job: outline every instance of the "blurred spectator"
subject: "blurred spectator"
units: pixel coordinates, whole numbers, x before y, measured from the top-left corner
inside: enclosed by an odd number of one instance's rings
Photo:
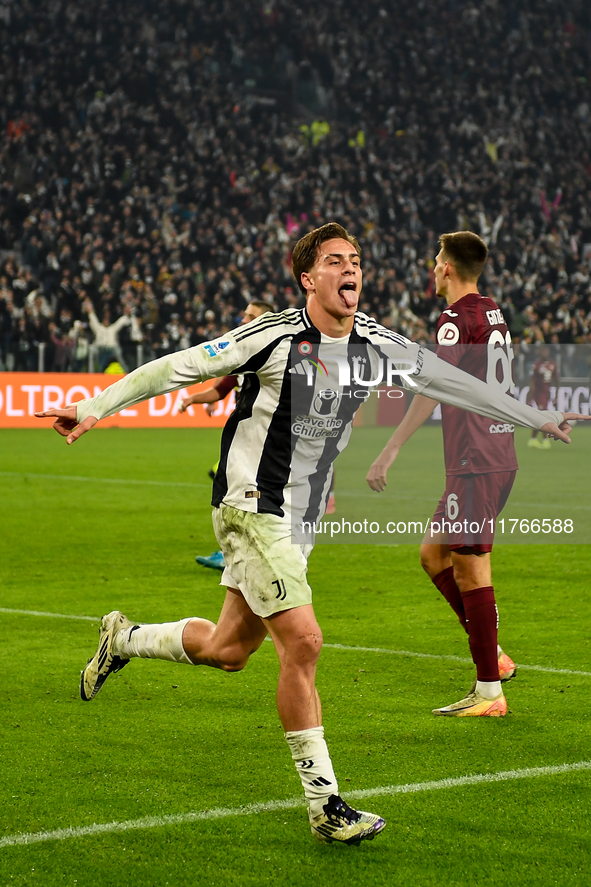
[[[115,322],[111,323],[109,309],[104,309],[102,321],[99,322],[89,299],[85,303],[85,309],[87,313],[90,327],[95,336],[94,345],[97,351],[98,372],[104,372],[108,365],[116,360],[122,362],[118,338],[118,333],[123,327],[131,324],[130,309],[126,309],[129,313],[121,315]]]
[[[89,363],[90,343],[85,330],[85,325],[80,321],[76,319],[69,334],[72,341],[72,370],[76,372],[83,372],[88,371]]]

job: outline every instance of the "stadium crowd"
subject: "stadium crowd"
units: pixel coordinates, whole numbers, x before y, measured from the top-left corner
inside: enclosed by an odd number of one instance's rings
[[[123,5],[110,0],[0,0],[0,127],[0,369],[37,370],[41,342],[45,370],[87,369],[91,350],[95,369],[104,369],[115,355],[125,367],[212,338],[234,325],[249,300],[266,300],[281,309],[302,299],[290,270],[291,245],[307,230],[334,218],[360,237],[364,251],[365,280],[362,309],[417,341],[430,341],[441,307],[433,288],[433,260],[440,232],[468,228],[482,234],[492,250],[481,288],[502,306],[514,337],[523,342],[591,343],[591,9],[583,0],[419,0],[415,3],[331,0],[320,7],[311,0],[223,0],[133,0]]]

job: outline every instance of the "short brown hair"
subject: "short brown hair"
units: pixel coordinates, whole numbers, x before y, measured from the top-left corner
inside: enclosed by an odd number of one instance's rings
[[[261,315],[267,313],[275,313],[275,307],[270,303],[265,301],[259,300],[252,300],[248,302],[248,306],[253,306],[261,310]]]
[[[478,235],[470,231],[461,231],[457,232],[442,234],[438,240],[443,254],[443,258],[455,267],[459,280],[463,282],[477,281],[481,274],[487,259],[488,249],[483,239]]]
[[[301,281],[302,273],[309,272],[313,267],[319,252],[320,246],[325,242],[332,239],[339,238],[346,240],[353,246],[359,257],[361,256],[361,249],[356,237],[348,233],[346,229],[336,222],[330,222],[306,234],[296,243],[292,255],[292,272],[301,291],[306,295],[306,291]]]

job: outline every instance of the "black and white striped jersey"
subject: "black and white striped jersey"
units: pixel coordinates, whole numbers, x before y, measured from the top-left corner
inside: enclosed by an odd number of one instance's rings
[[[220,462],[214,483],[213,504],[227,503],[248,510],[291,515],[296,520],[316,521],[324,511],[335,458],[345,447],[350,437],[355,413],[367,395],[369,388],[342,369],[358,361],[360,379],[368,377],[369,367],[376,362],[378,351],[369,349],[369,324],[374,326],[374,340],[398,346],[400,358],[411,343],[358,313],[351,335],[335,340],[322,335],[311,323],[305,310],[288,312],[240,329],[233,335],[239,346],[255,345],[255,352],[239,369],[245,376],[242,394],[223,431]]]
[[[100,419],[140,401],[202,381],[230,374],[244,374],[244,384],[235,410],[229,418],[222,434],[221,456],[213,491],[213,505],[228,504],[242,510],[291,516],[294,523],[317,520],[323,515],[335,458],[348,443],[356,411],[376,384],[396,385],[493,418],[539,428],[547,421],[562,421],[561,414],[536,412],[440,359],[421,346],[386,328],[362,313],[356,313],[351,334],[343,339],[330,339],[315,329],[305,309],[290,309],[280,314],[267,314],[215,340],[164,357],[140,367],[93,398],[78,403],[78,422],[90,415]]]

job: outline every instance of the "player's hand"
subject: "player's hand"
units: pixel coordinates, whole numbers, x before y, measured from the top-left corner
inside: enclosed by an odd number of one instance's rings
[[[206,412],[208,416],[212,417],[214,413],[217,408],[218,404],[219,403],[215,402],[213,403],[208,403],[205,407],[205,412]]]
[[[561,440],[568,444],[572,443],[569,435],[572,429],[570,421],[589,421],[591,417],[576,413],[563,413],[563,421],[559,426],[552,422],[546,423],[541,429],[543,432],[557,440]]]
[[[192,402],[190,397],[183,399],[181,403],[178,408],[178,413],[182,413],[186,412],[187,408]]]
[[[62,436],[66,437],[66,443],[69,445],[76,441],[79,437],[91,429],[98,421],[97,417],[89,416],[82,423],[78,424],[77,419],[77,410],[76,405],[69,405],[63,409],[52,409],[35,413],[36,418],[56,418],[53,427],[56,432]]]
[[[389,460],[384,460],[382,456],[378,457],[370,467],[366,479],[371,489],[377,492],[383,492],[387,485],[387,473],[389,468],[400,451],[396,450],[393,455],[393,459],[391,452]]]

